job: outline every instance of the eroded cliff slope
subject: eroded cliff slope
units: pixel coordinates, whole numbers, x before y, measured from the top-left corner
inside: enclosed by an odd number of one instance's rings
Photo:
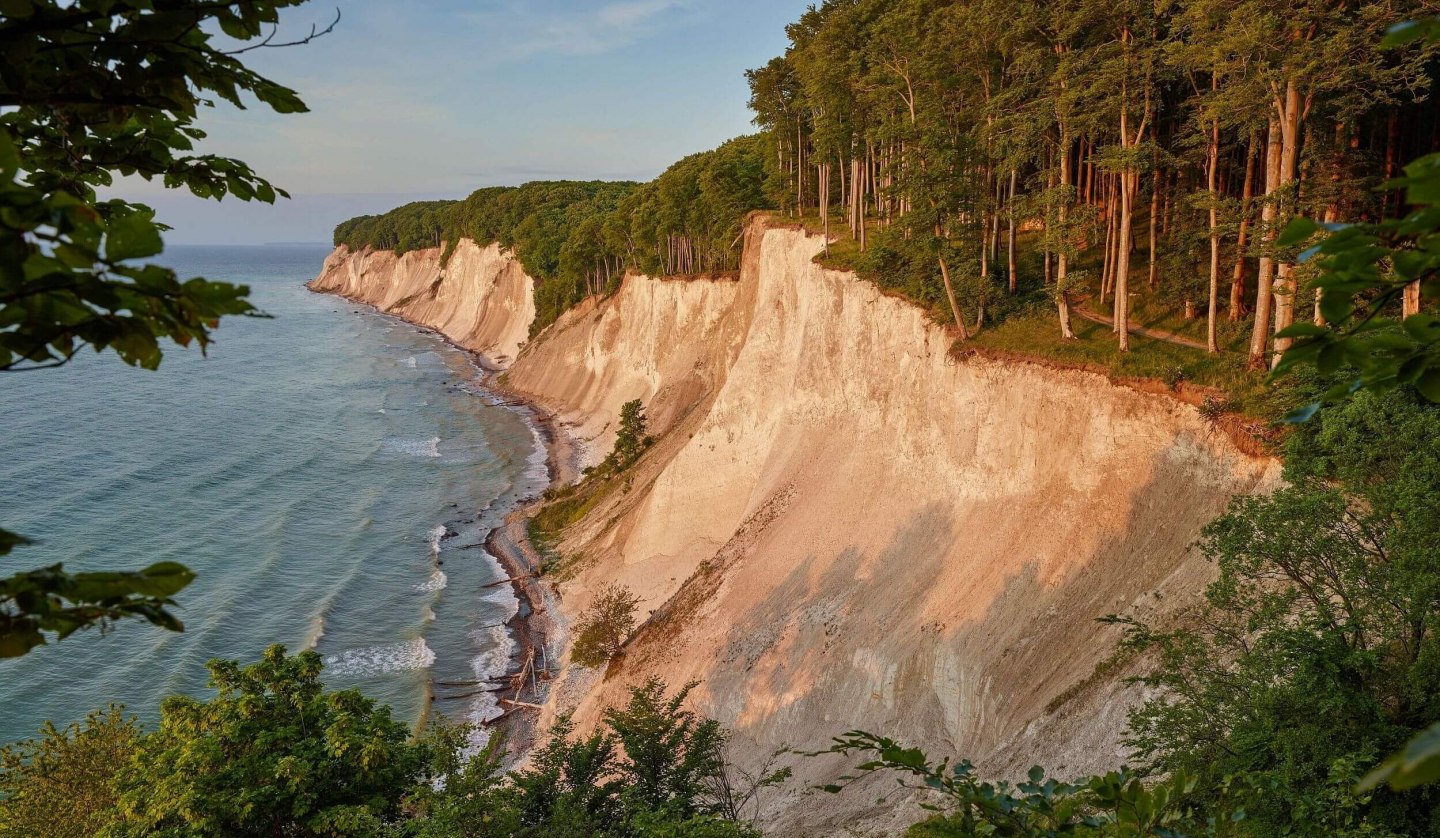
[[[525,348],[508,373],[508,384],[560,412],[604,456],[621,403],[644,399],[659,441],[559,544],[575,574],[561,586],[566,611],[578,614],[601,585],[617,581],[643,596],[646,621],[605,676],[572,668],[553,694],[548,714],[573,710],[583,728],[641,679],[656,674],[673,686],[696,680],[698,709],[734,729],[733,756],[753,769],[778,748],[822,749],[833,736],[858,727],[976,761],[985,771],[1013,775],[1038,762],[1064,775],[1112,769],[1125,759],[1119,736],[1137,693],[1121,681],[1127,666],[1109,665],[1117,633],[1095,618],[1117,612],[1156,619],[1194,599],[1210,572],[1190,544],[1234,493],[1263,490],[1278,478],[1275,463],[1247,456],[1180,401],[1112,384],[1101,376],[1018,362],[952,357],[949,337],[917,308],[847,274],[814,265],[820,239],[760,218],[750,225],[740,280],[663,281],[630,276],[616,295],[570,312]],[[766,823],[783,835],[883,831],[915,817],[915,809],[875,805],[877,789],[894,789],[892,780],[817,801],[806,788],[844,773],[846,762],[831,757],[790,760],[798,776],[767,808]]]
[[[857,727],[972,758],[988,770],[1014,774],[1039,761],[1065,774],[1112,769],[1125,759],[1118,741],[1134,694],[1117,677],[1096,678],[1096,668],[1112,654],[1117,634],[1094,619],[1114,611],[1149,616],[1193,599],[1209,572],[1189,546],[1234,493],[1254,491],[1275,479],[1274,463],[1245,456],[1183,403],[1110,383],[1098,375],[1013,362],[952,358],[949,337],[918,309],[852,276],[814,265],[820,239],[760,221],[751,226],[740,283],[684,286],[632,278],[616,297],[562,322],[522,356],[510,374],[512,385],[570,410],[579,423],[610,421],[624,398],[652,398],[664,437],[629,481],[583,520],[561,549],[579,558],[581,573],[563,589],[569,610],[584,609],[589,592],[612,580],[635,590],[654,614],[604,680],[585,690],[577,714],[583,725],[649,674],[676,685],[697,679],[699,707],[735,730],[737,751],[753,764],[779,747],[819,748],[832,736]],[[781,834],[825,833],[862,815],[888,820],[869,789],[806,803],[802,782],[830,781],[846,767],[836,759],[796,760],[801,781],[770,815]]]

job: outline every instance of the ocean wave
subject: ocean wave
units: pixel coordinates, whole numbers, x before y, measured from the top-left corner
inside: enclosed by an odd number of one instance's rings
[[[436,436],[428,439],[413,439],[390,437],[382,440],[382,444],[386,450],[418,457],[437,458],[441,456],[439,449],[440,438]]]
[[[313,649],[317,646],[319,641],[324,635],[324,613],[317,613],[311,617],[305,638],[302,644],[302,648],[308,650]]]
[[[432,556],[438,555],[441,549],[441,542],[445,536],[447,531],[446,525],[438,524],[427,532],[427,539],[431,549]]]
[[[529,480],[547,482],[549,477],[548,453],[544,439],[536,423],[532,420],[528,422],[534,444],[534,449],[527,459],[527,467],[524,473],[524,477]]]
[[[434,593],[445,589],[448,584],[448,579],[446,575],[443,571],[436,569],[426,581],[415,585],[414,590],[418,592],[427,593]]]
[[[477,681],[498,682],[507,672],[516,644],[509,631],[503,626],[489,626],[470,633],[474,646],[483,650],[472,659],[472,670]],[[499,703],[497,694],[485,692],[474,697],[465,714],[465,721],[473,726],[461,755],[468,759],[483,750],[491,739],[492,731],[482,726],[500,717],[504,712]]]
[[[416,638],[410,641],[348,650],[325,658],[326,669],[333,675],[366,677],[426,669],[432,665],[436,657],[423,638]]]

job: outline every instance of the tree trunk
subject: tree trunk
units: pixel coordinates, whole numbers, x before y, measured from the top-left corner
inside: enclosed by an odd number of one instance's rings
[[[958,306],[949,274],[947,263],[942,255],[938,260],[944,286],[954,321],[960,333],[960,339],[964,341],[969,339],[969,334]]]
[[[1160,198],[1162,190],[1162,177],[1161,170],[1157,167],[1154,171],[1152,177],[1152,189],[1149,224],[1149,240],[1148,285],[1153,290],[1158,290],[1158,224],[1160,213]]]
[[[1269,124],[1266,149],[1266,197],[1261,210],[1262,239],[1265,249],[1259,260],[1255,314],[1249,353],[1249,362],[1252,367],[1259,368],[1265,366],[1267,343],[1271,328],[1272,294],[1275,269],[1274,261],[1269,252],[1269,244],[1273,241],[1275,233],[1273,227],[1276,217],[1276,205],[1280,171],[1281,143],[1279,118],[1272,116]]]
[[[1118,198],[1116,182],[1119,178],[1107,175],[1104,190],[1104,202],[1103,211],[1106,222],[1105,252],[1102,267],[1102,279],[1100,301],[1103,305],[1113,286],[1114,270],[1116,259],[1116,241],[1118,233],[1116,205]]]
[[[1218,228],[1218,204],[1217,178],[1219,163],[1220,126],[1217,120],[1212,122],[1212,127],[1207,159],[1207,182],[1210,204],[1208,216],[1209,226],[1210,264],[1209,290],[1207,320],[1207,351],[1212,354],[1219,352],[1217,329],[1220,261],[1220,250]]]
[[[829,201],[830,183],[830,165],[828,162],[817,166],[818,194],[818,205],[822,220],[824,236],[824,252],[828,258],[830,235],[829,229],[830,223]]]
[[[1117,246],[1117,254],[1115,270],[1115,327],[1119,342],[1119,352],[1129,352],[1129,326],[1129,273],[1132,238],[1133,206],[1138,184],[1139,175],[1127,169],[1120,174],[1122,182],[1120,200],[1121,208]]]
[[[1056,298],[1060,327],[1063,340],[1074,340],[1075,336],[1072,330],[1067,276],[1068,272],[1068,248],[1067,211],[1070,200],[1068,189],[1071,180],[1070,163],[1070,139],[1063,121],[1061,127],[1060,154],[1060,171],[1059,175],[1061,188],[1060,203],[1058,210],[1059,245],[1057,249],[1056,274]]]
[[[1009,292],[1012,296],[1016,294],[1018,287],[1018,273],[1016,253],[1017,233],[1014,203],[1015,199],[1017,175],[1016,169],[1012,167],[1010,171],[1009,184],[1009,192],[1007,205],[1008,213],[1008,240],[1007,244],[1008,266],[1008,282]]]
[[[1239,322],[1247,313],[1244,304],[1245,254],[1249,229],[1254,186],[1257,137],[1253,133],[1246,148],[1246,165],[1241,204],[1241,214],[1236,247],[1236,252],[1229,306],[1229,319],[1233,322]]]
[[[1282,141],[1276,197],[1285,203],[1276,208],[1275,226],[1283,224],[1293,208],[1290,202],[1297,176],[1301,136],[1302,98],[1298,88],[1292,80],[1287,83],[1283,100],[1276,102],[1280,119]],[[1295,265],[1287,262],[1277,264],[1277,274],[1274,285],[1275,305],[1275,318],[1274,329],[1277,334],[1293,324],[1296,293]],[[1276,336],[1272,364],[1277,364],[1293,342],[1293,338]]]
[[[1402,303],[1402,318],[1407,318],[1419,313],[1421,308],[1421,288],[1420,281],[1416,280],[1406,285],[1403,292]]]

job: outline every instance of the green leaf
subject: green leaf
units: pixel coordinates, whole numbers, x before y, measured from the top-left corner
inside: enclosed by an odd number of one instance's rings
[[[1362,779],[1357,788],[1361,791],[1371,790],[1384,783],[1394,790],[1401,791],[1440,780],[1440,723],[1436,723],[1419,734],[1408,743],[1401,752],[1392,756]]]
[[[1321,407],[1321,402],[1313,402],[1291,411],[1284,418],[1284,422],[1292,424],[1300,424],[1308,421],[1315,416]]]
[[[1349,319],[1353,310],[1353,305],[1349,295],[1345,293],[1338,293],[1333,289],[1326,288],[1321,296],[1320,305],[1321,312],[1328,322],[1341,323]]]
[[[1299,321],[1276,333],[1276,337],[1305,338],[1321,336],[1327,334],[1328,330],[1311,322]]]
[[[1425,398],[1434,403],[1440,403],[1440,368],[1431,367],[1415,381],[1415,386]]]
[[[20,535],[4,529],[0,529],[0,556],[6,555],[16,547],[21,546],[25,546],[33,544],[31,540]]]
[[[161,597],[171,597],[187,586],[196,578],[196,574],[187,567],[175,562],[159,562],[140,571],[133,589],[137,593],[150,596]]]
[[[142,211],[135,211],[111,220],[107,225],[105,244],[105,254],[108,261],[116,262],[150,256],[160,253],[164,247],[160,233],[148,212]]]
[[[1303,216],[1299,216],[1291,220],[1280,234],[1276,240],[1276,245],[1283,248],[1290,247],[1303,243],[1313,236],[1320,228],[1315,222]]]
[[[37,629],[13,627],[9,630],[0,632],[0,659],[20,657],[27,653],[32,649],[46,643],[44,636]]]
[[[15,175],[19,168],[20,160],[18,151],[8,131],[0,129],[0,175],[7,181]]]
[[[1419,313],[1406,318],[1402,323],[1404,330],[1418,341],[1426,344],[1440,340],[1440,319],[1426,313]]]

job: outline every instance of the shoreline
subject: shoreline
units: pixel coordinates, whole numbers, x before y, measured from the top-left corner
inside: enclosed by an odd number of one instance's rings
[[[506,672],[492,681],[507,685],[496,694],[500,715],[477,726],[490,732],[492,742],[497,735],[506,753],[506,769],[521,761],[537,740],[538,709],[548,696],[550,680],[558,673],[558,661],[566,646],[568,623],[558,612],[559,595],[539,578],[540,556],[529,541],[525,524],[543,500],[540,495],[519,495],[514,508],[483,538],[483,549],[494,558],[506,576],[489,587],[509,582],[518,602],[517,612],[505,625],[514,642]],[[499,405],[521,414],[532,427],[546,456],[547,490],[570,484],[579,477],[584,453],[583,442],[567,431],[554,412],[498,380],[505,369],[480,352],[460,345],[444,333],[343,294],[316,290],[306,281],[305,288],[313,293],[336,297],[430,333],[471,359],[479,375],[475,383]],[[422,720],[434,711],[434,685],[427,687],[427,701],[421,715]]]
[[[568,623],[559,612],[560,595],[540,577],[541,557],[528,538],[527,523],[543,500],[540,496],[520,497],[518,504],[484,539],[484,549],[495,558],[505,573],[520,605],[516,615],[506,624],[516,644],[505,679],[510,683],[499,699],[504,713],[484,725],[502,742],[506,755],[506,768],[515,766],[537,744],[539,709],[549,697],[549,686],[559,669],[558,662],[566,645]],[[498,381],[499,372],[487,363],[484,388],[527,416],[545,449],[548,476],[547,490],[567,485],[579,476],[583,451],[579,440],[565,430],[556,414]]]

